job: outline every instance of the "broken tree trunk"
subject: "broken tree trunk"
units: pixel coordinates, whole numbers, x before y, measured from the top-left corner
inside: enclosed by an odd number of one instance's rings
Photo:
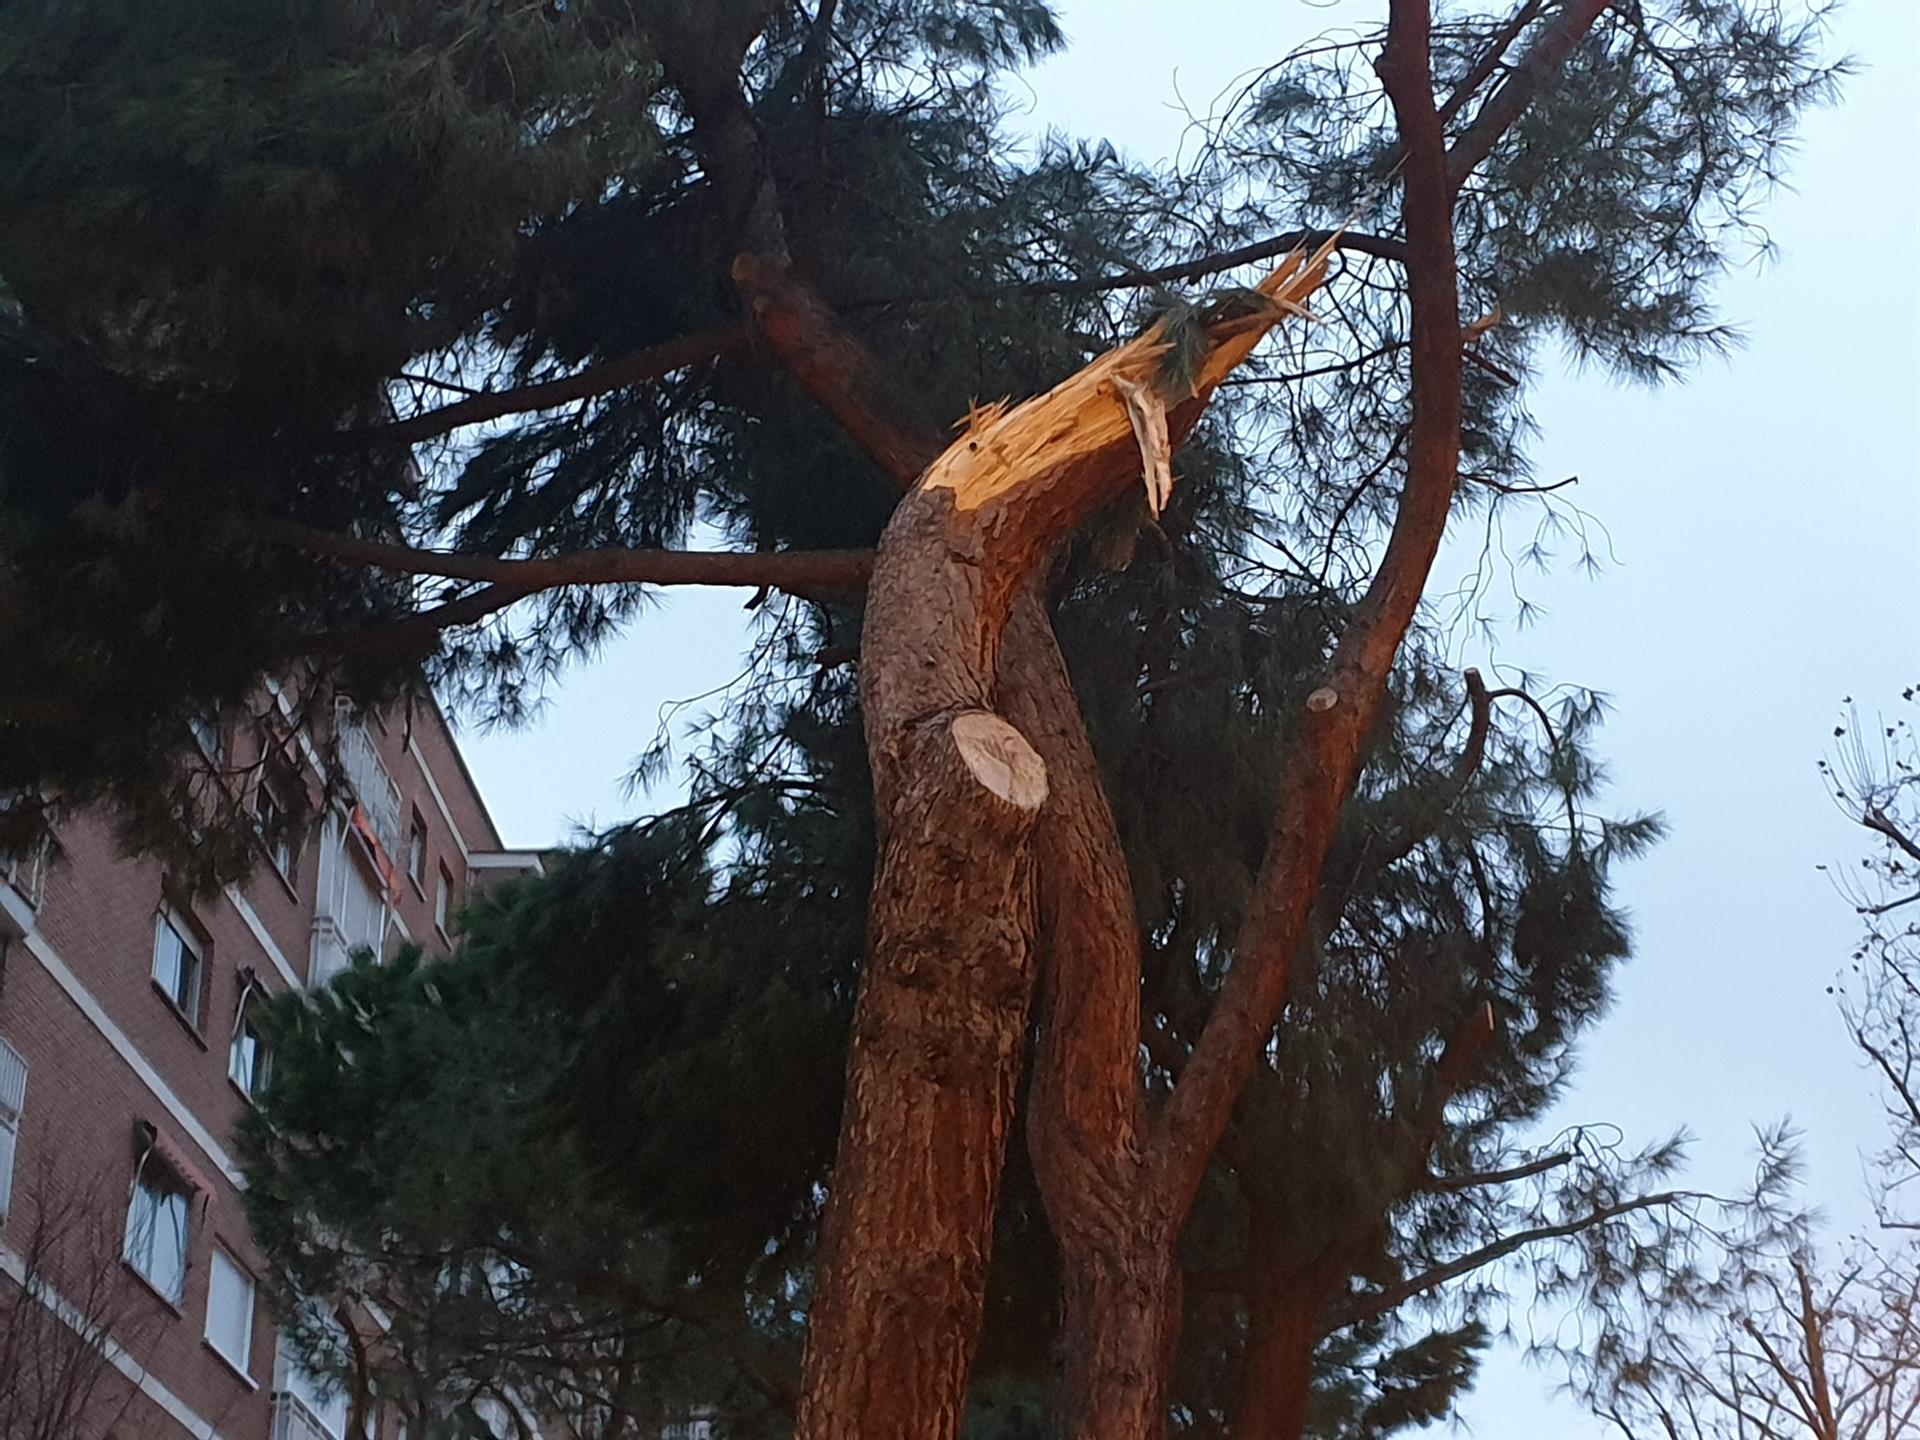
[[[1011,408],[987,407],[927,470],[897,509],[878,549],[863,628],[861,687],[881,835],[869,960],[856,1010],[846,1114],[827,1208],[796,1435],[802,1440],[943,1440],[958,1434],[982,1309],[998,1189],[1021,1067],[1034,967],[1027,836],[1047,793],[1046,767],[1023,735],[993,711],[999,654],[1014,605],[1059,543],[1083,520],[1145,478],[1155,496],[1171,482],[1166,456],[1197,420],[1216,386],[1322,279],[1326,252],[1292,257],[1260,287],[1268,307],[1211,326],[1190,388],[1163,399],[1165,343],[1158,328],[1103,356],[1044,395]]]

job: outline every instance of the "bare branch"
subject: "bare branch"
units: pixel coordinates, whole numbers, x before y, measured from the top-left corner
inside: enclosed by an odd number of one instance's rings
[[[1481,1268],[1530,1245],[1553,1239],[1565,1238],[1630,1214],[1670,1205],[1694,1198],[1692,1192],[1673,1191],[1644,1196],[1597,1209],[1572,1220],[1517,1232],[1373,1294],[1355,1296],[1329,1313],[1326,1333],[1388,1313],[1413,1298]]]
[[[587,368],[567,377],[501,391],[475,393],[468,399],[438,407],[390,424],[343,432],[336,438],[361,444],[410,445],[468,426],[512,415],[557,408],[581,399],[593,398],[660,378],[690,366],[740,351],[749,338],[744,326],[733,325],[692,332],[637,353]]]

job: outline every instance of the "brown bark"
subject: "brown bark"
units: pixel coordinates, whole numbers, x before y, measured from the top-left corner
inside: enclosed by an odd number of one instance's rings
[[[856,1015],[848,1106],[829,1201],[797,1434],[804,1440],[846,1436],[957,1435],[981,1312],[998,1183],[1021,1063],[1033,971],[1024,828],[983,816],[998,805],[979,785],[959,783],[940,743],[958,716],[999,727],[1004,750],[1032,767],[1043,795],[1045,766],[1019,731],[992,715],[1003,638],[1018,601],[1056,544],[1077,524],[1140,479],[1139,394],[1129,411],[1127,386],[1153,383],[1164,348],[1154,332],[1105,356],[1042,396],[1006,411],[985,413],[925,473],[897,509],[878,550],[863,627],[861,685],[882,838],[869,962]],[[1135,1367],[1147,1395],[1164,1374],[1173,1295],[1169,1238],[1158,1231],[1122,1246],[1109,1223],[1089,1254],[1123,1261],[1120,1269],[1089,1267],[1079,1309],[1105,1345],[1115,1312],[1134,1316],[1119,1347],[1132,1355],[1157,1338]],[[1323,266],[1296,259],[1270,281],[1271,312],[1221,324],[1191,396],[1166,418],[1169,438],[1188,432],[1215,386],[1319,279]],[[1023,658],[1049,660],[1052,694],[1070,696],[1036,601],[1024,602]]]
[[[796,1434],[807,1437],[924,1437],[957,1435],[986,1281],[1001,1166],[1015,1102],[1033,965],[1026,916],[1032,904],[1032,860],[1024,842],[1046,795],[1045,769],[1013,728],[984,709],[959,707],[915,715],[886,711],[870,721],[883,834],[871,914],[870,955],[856,1011],[846,1107],[820,1252]]]
[[[1267,1246],[1257,1243],[1250,1258],[1246,1307],[1248,1328],[1242,1371],[1232,1414],[1231,1432],[1236,1440],[1299,1440],[1305,1429],[1311,1403],[1315,1350],[1328,1329],[1323,1320],[1337,1280],[1332,1277],[1333,1266],[1321,1265],[1304,1272],[1290,1272]],[[1264,1232],[1272,1222],[1257,1227]]]
[[[1060,1434],[1130,1436],[1154,1433],[1165,1413],[1167,1374],[1177,1334],[1181,1297],[1171,1216],[1140,1205],[1145,1106],[1137,1069],[1109,1058],[1133,1054],[1140,1034],[1139,963],[1133,896],[1118,833],[1071,681],[1039,600],[1027,595],[1015,608],[1001,671],[1001,696],[1009,714],[1033,742],[1048,766],[1052,791],[1036,835],[1040,854],[1041,1012],[1027,1124],[1030,1155],[1061,1256],[1063,1356],[1054,1412]]]

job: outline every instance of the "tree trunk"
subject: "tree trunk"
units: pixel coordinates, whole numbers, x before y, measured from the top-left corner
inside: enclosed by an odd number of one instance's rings
[[[1305,1429],[1311,1397],[1315,1351],[1324,1327],[1319,1297],[1273,1291],[1257,1283],[1248,1297],[1248,1336],[1231,1428],[1235,1440],[1299,1440]]]
[[[1046,394],[1006,411],[988,410],[928,469],[897,509],[877,552],[863,629],[861,686],[882,842],[872,908],[871,950],[852,1033],[848,1097],[818,1263],[797,1435],[800,1440],[948,1440],[958,1432],[980,1320],[1005,1141],[1019,1079],[1032,979],[1033,906],[1027,837],[1048,793],[1047,768],[1024,736],[992,711],[1003,637],[1020,597],[1067,532],[1148,473],[1151,483],[1169,484],[1168,447],[1193,426],[1215,386],[1321,278],[1325,255],[1294,258],[1263,286],[1272,308],[1218,324],[1192,390],[1168,411],[1153,398],[1165,347],[1156,331],[1105,355]],[[1147,1310],[1167,1315],[1165,1282],[1154,1281]],[[1164,1374],[1157,1353],[1141,1373]]]
[[[1040,820],[1040,925],[1043,957],[1042,1010],[1028,1121],[1029,1147],[1049,1221],[1061,1250],[1064,1353],[1054,1408],[1057,1434],[1083,1440],[1149,1440],[1165,1431],[1167,1373],[1178,1326],[1180,1291],[1170,1224],[1163,1215],[1139,1208],[1145,1103],[1136,1059],[1140,1029],[1138,939],[1130,881],[1116,826],[1068,673],[1041,603],[1029,595],[1014,609],[1001,674],[1001,699],[1046,761],[1052,793]]]
[[[1011,726],[983,709],[958,709],[887,728],[892,762],[880,872],[872,903],[871,958],[857,1008],[839,1163],[833,1176],[809,1329],[832,1344],[809,1343],[797,1434],[808,1437],[936,1437],[957,1435],[990,1257],[993,1215],[1016,1094],[1031,986],[1031,859],[1025,839],[1047,790],[1039,760]]]

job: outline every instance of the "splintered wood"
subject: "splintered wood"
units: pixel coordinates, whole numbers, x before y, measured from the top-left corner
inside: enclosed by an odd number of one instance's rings
[[[1311,253],[1293,251],[1255,288],[1271,302],[1267,310],[1210,326],[1211,344],[1194,377],[1190,396],[1166,396],[1160,374],[1168,351],[1164,322],[1157,322],[1138,337],[1101,356],[1047,392],[1010,408],[999,405],[976,406],[964,420],[965,434],[927,469],[919,488],[949,491],[955,512],[969,512],[1031,484],[1074,472],[1080,463],[1120,445],[1131,444],[1139,451],[1148,502],[1157,515],[1173,489],[1168,406],[1207,397],[1251,352],[1263,336],[1287,316],[1309,316],[1303,301],[1322,283],[1336,236]]]

